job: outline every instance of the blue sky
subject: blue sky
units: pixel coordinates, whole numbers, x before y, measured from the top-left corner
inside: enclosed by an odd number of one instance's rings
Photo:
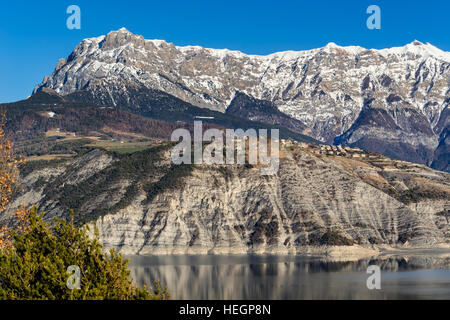
[[[332,42],[342,45],[358,45],[369,48],[381,48],[404,45],[416,39],[425,42],[429,42],[443,50],[450,51],[449,22],[450,0],[403,0],[395,1],[365,0],[307,1],[225,0],[141,1],[132,0],[110,1],[93,0],[51,1],[15,1],[1,2],[0,9],[0,103],[24,99],[30,94],[34,86],[42,81],[43,77],[50,74],[60,58],[68,56],[76,45],[84,38],[98,36],[123,27],[148,39],[163,39],[178,45],[199,45],[207,47],[239,50],[249,54],[265,54],[285,50],[302,50],[320,47]],[[70,30],[66,29],[67,6],[77,4],[81,9],[81,30]],[[381,30],[369,30],[366,26],[366,21],[369,16],[366,12],[367,7],[374,4],[381,8]]]

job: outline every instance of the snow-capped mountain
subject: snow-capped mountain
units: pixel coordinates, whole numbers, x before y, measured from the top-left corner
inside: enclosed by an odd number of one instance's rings
[[[63,96],[86,91],[96,98],[96,103],[131,108],[139,108],[143,99],[136,101],[131,93],[139,90],[158,89],[197,106],[225,112],[237,91],[261,100],[267,100],[284,113],[306,125],[305,133],[324,142],[347,144],[385,153],[391,156],[431,165],[439,144],[446,146],[444,134],[448,127],[447,112],[450,99],[450,54],[431,45],[415,41],[402,47],[379,50],[369,49],[355,46],[343,47],[330,43],[322,48],[298,52],[290,51],[276,53],[265,56],[249,55],[236,51],[211,49],[195,46],[179,47],[161,40],[147,40],[123,28],[104,36],[83,40],[69,57],[60,60],[54,72],[36,87],[35,92],[47,86]],[[444,164],[449,151],[444,148]]]

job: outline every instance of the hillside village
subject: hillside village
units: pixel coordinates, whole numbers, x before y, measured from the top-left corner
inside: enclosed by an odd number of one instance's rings
[[[337,156],[350,158],[363,159],[381,159],[385,158],[383,155],[365,151],[358,148],[345,147],[341,146],[327,145],[321,145],[309,144],[288,139],[281,139],[281,144],[286,148],[291,150],[297,148],[313,153],[317,155],[333,156]]]

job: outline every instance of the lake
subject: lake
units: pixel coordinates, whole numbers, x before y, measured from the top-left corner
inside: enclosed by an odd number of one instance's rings
[[[268,256],[247,255],[243,256],[129,256],[131,276],[139,286],[152,284],[154,280],[160,280],[163,285],[167,285],[172,299],[212,300],[246,299],[263,300],[332,299],[450,299],[450,258],[426,256],[377,258],[348,262],[334,262],[296,256]],[[378,265],[381,270],[381,289],[368,290],[366,282],[371,275],[366,273],[368,265]]]

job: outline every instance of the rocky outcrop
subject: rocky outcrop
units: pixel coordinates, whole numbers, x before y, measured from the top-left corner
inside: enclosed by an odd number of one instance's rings
[[[431,165],[435,157],[435,151],[438,146],[438,140],[426,118],[414,109],[407,105],[398,106],[390,112],[384,108],[374,107],[371,100],[365,106],[352,126],[342,135],[335,139],[335,144],[356,147],[381,153],[393,158]]]
[[[295,132],[310,134],[311,130],[307,129],[306,125],[300,121],[289,116],[279,111],[274,104],[268,101],[256,99],[240,92],[236,92],[235,96],[226,110],[226,114],[229,114],[254,121],[279,125],[283,126]]]

